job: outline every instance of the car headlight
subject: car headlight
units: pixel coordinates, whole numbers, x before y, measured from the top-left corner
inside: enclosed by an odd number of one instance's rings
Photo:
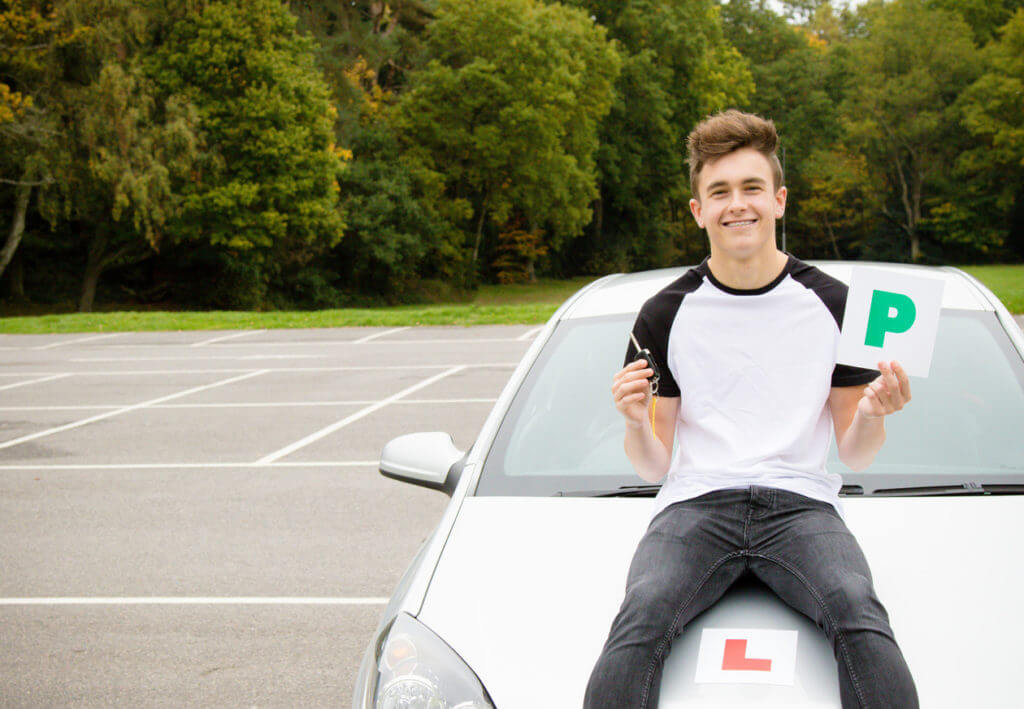
[[[495,709],[492,701],[476,675],[455,651],[424,625],[406,613],[399,613],[388,629],[383,632],[376,648],[375,682],[370,708],[375,709]]]

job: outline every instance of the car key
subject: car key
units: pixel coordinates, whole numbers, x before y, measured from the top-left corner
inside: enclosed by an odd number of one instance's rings
[[[634,334],[630,331],[630,337],[638,353],[633,361],[643,359],[647,362],[647,366],[653,370],[653,375],[647,378],[651,383],[651,387],[652,395],[657,395],[658,387],[658,383],[660,379],[660,373],[649,350],[645,348],[641,348]]]

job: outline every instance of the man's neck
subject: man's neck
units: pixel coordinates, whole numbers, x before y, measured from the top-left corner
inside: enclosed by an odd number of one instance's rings
[[[759,254],[745,260],[731,259],[725,258],[718,254],[713,253],[710,257],[707,265],[715,279],[724,285],[739,290],[753,290],[766,286],[778,277],[785,267],[788,261],[788,256],[783,252],[775,249],[765,254]]]

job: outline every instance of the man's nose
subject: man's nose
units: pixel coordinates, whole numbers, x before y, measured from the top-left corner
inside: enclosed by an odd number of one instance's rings
[[[729,205],[728,206],[728,210],[732,212],[737,212],[745,210],[746,206],[746,197],[742,190],[736,190],[731,192]]]

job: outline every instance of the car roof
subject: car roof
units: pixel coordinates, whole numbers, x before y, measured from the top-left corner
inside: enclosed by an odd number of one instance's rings
[[[624,274],[613,274],[600,279],[581,290],[561,315],[561,320],[617,314],[635,314],[646,300],[684,274],[691,267],[677,267]],[[877,262],[831,261],[806,261],[829,275],[849,285],[853,269],[860,267],[878,268],[907,274],[928,276],[945,280],[942,308],[991,311],[995,309],[982,286],[958,269],[950,267],[912,265]]]

